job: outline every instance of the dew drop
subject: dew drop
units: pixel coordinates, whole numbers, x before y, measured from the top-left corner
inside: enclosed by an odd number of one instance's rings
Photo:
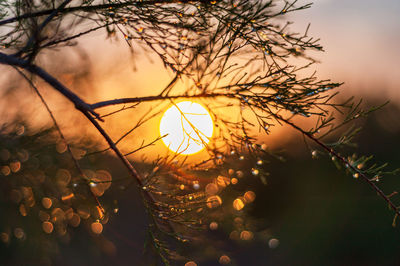
[[[217,185],[222,188],[226,188],[225,187],[230,184],[230,179],[227,177],[222,176],[218,176],[216,180]]]
[[[252,240],[254,236],[252,232],[245,230],[241,232],[240,235],[240,239],[246,241]]]
[[[200,189],[200,186],[198,182],[196,181],[194,182],[193,183],[193,188],[196,190]]]
[[[252,175],[257,176],[259,174],[259,170],[254,168],[253,167],[251,171]]]
[[[42,228],[45,233],[49,234],[53,232],[54,228],[53,224],[51,222],[45,221],[42,224]]]
[[[19,161],[15,161],[10,163],[10,168],[13,173],[14,173],[18,172],[21,168],[21,163]]]
[[[215,196],[208,197],[207,200],[207,207],[210,208],[215,208],[221,205],[222,204],[222,200],[219,196],[215,195]]]
[[[244,175],[244,173],[240,170],[239,169],[236,173],[236,175],[238,178],[242,178]]]
[[[244,195],[244,199],[246,203],[250,203],[254,201],[256,197],[256,194],[252,191],[247,191]]]
[[[266,144],[262,144],[261,147],[262,150],[266,151],[268,146]]]
[[[78,227],[81,221],[81,219],[79,215],[75,213],[73,213],[71,218],[69,220],[69,224],[74,227]]]
[[[279,245],[279,240],[274,238],[273,238],[269,240],[268,245],[271,249],[274,249],[278,247]]]
[[[312,151],[311,155],[312,153],[312,157],[313,159],[317,158],[318,152],[316,150]]]
[[[25,217],[26,215],[27,217],[28,212],[27,214],[27,210],[24,204],[21,204],[19,208],[20,214]]]
[[[91,229],[93,233],[97,234],[101,234],[101,233],[103,230],[103,225],[100,223],[96,221],[97,222],[93,222],[91,225]]]
[[[213,183],[210,183],[206,185],[205,189],[205,193],[210,196],[216,195],[218,193],[218,189],[219,190],[217,185]]]
[[[15,228],[14,231],[14,236],[18,239],[23,240],[25,237],[25,233],[23,229],[21,228]]]
[[[219,259],[219,263],[222,265],[226,265],[230,264],[231,260],[227,255],[222,255]]]
[[[234,209],[238,211],[244,208],[245,205],[242,199],[238,198],[233,201],[233,205]]]
[[[211,222],[209,226],[210,230],[217,230],[218,228],[218,223],[216,222]]]
[[[9,234],[8,234],[4,232],[3,231],[0,235],[0,238],[3,243],[8,243],[9,241]]]
[[[52,200],[50,198],[46,197],[42,198],[42,204],[45,209],[47,209],[51,208],[52,204]]]
[[[1,167],[1,172],[4,176],[8,176],[11,172],[11,170],[9,166],[5,166]]]

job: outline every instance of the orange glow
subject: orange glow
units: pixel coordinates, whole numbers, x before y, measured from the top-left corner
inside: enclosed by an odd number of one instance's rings
[[[97,222],[93,222],[91,225],[91,229],[94,234],[101,234],[103,230],[103,225],[101,223]]]
[[[222,255],[219,259],[219,263],[222,265],[226,265],[230,264],[231,260],[227,255]]]
[[[247,191],[244,195],[244,199],[246,203],[250,203],[254,201],[256,197],[256,194],[252,191]]]
[[[52,223],[47,221],[46,221],[42,223],[42,228],[45,233],[49,234],[53,232],[54,227]]]
[[[171,150],[177,153],[188,155],[197,153],[204,149],[209,142],[212,135],[214,127],[212,118],[206,108],[196,102],[185,101],[174,105],[167,110],[163,115],[160,122],[160,135],[162,136],[167,135],[162,138],[165,145]]]
[[[238,211],[244,208],[245,205],[242,199],[238,198],[233,201],[233,205],[234,209]]]
[[[63,200],[61,201],[66,201],[72,199],[74,197],[74,193],[70,193],[70,194],[64,196],[63,195],[61,199]]]
[[[216,196],[211,196],[207,198],[207,207],[211,209],[211,208],[215,208],[221,205],[222,204],[222,200],[219,196],[215,195]]]
[[[48,197],[44,197],[42,200],[42,204],[44,208],[49,209],[52,205],[52,200],[49,198]]]
[[[218,223],[216,222],[211,222],[209,226],[210,229],[213,230],[217,230],[218,228]]]
[[[252,240],[254,235],[253,234],[252,232],[245,230],[241,232],[240,235],[240,239],[243,240],[247,240],[245,241]]]
[[[213,183],[210,183],[206,185],[205,189],[205,193],[208,195],[212,196],[217,194],[219,189],[217,185]]]

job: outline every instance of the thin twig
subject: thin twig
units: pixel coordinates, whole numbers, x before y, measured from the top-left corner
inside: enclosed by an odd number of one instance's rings
[[[65,145],[66,145],[68,153],[73,161],[76,168],[81,176],[87,181],[87,178],[79,164],[79,163],[76,159],[73,154],[70,146],[60,128],[55,117],[47,103],[39,91],[39,90],[32,81],[32,80],[27,77],[24,73],[17,68],[15,68],[18,72],[29,84],[33,89],[40,99],[42,103],[46,109],[51,118],[56,129]],[[89,190],[91,194],[96,202],[97,206],[99,207],[102,212],[103,217],[105,213],[105,211],[100,202],[98,198],[89,187]],[[89,186],[89,185],[88,181],[84,183]]]

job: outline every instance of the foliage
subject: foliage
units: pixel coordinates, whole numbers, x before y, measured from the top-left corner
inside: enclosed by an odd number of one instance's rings
[[[303,35],[290,31],[290,22],[281,23],[289,13],[309,8],[310,4],[297,6],[295,1],[178,1],[172,0],[126,1],[52,1],[44,0],[32,3],[28,1],[2,1],[0,17],[1,36],[0,63],[14,68],[27,80],[48,110],[60,138],[68,148],[77,175],[94,197],[94,205],[100,211],[96,219],[100,221],[107,217],[108,211],[99,200],[95,189],[102,186],[97,179],[101,174],[92,177],[82,169],[80,161],[75,159],[67,141],[58,127],[57,122],[35,84],[35,76],[40,78],[71,101],[106,140],[109,147],[104,150],[92,150],[91,156],[111,149],[126,168],[140,189],[142,197],[150,218],[149,236],[152,246],[167,265],[170,259],[181,259],[179,255],[170,248],[171,242],[166,236],[171,236],[179,242],[189,242],[194,230],[204,229],[204,211],[211,212],[222,204],[221,194],[233,182],[244,175],[242,171],[234,167],[238,161],[249,158],[254,161],[254,167],[249,171],[263,183],[267,183],[268,174],[261,166],[267,158],[284,159],[259,142],[257,131],[267,134],[278,124],[289,125],[303,136],[313,158],[324,153],[339,166],[344,167],[349,174],[366,182],[387,202],[397,217],[400,211],[392,199],[393,194],[387,195],[375,184],[384,174],[392,173],[383,166],[369,165],[371,157],[339,154],[342,147],[352,145],[352,139],[359,129],[347,126],[376,108],[365,111],[352,99],[341,101],[336,90],[342,84],[328,80],[319,80],[314,73],[309,74],[309,69],[316,61],[309,55],[309,51],[323,51],[317,40],[308,36],[308,27]],[[158,95],[115,99],[89,104],[46,71],[38,59],[47,50],[77,44],[79,38],[99,30],[106,30],[109,38],[123,38],[131,50],[158,57],[166,68],[174,74],[171,81]],[[138,170],[135,164],[127,160],[126,155],[142,150],[160,140],[163,135],[154,140],[145,140],[139,149],[124,154],[117,145],[144,124],[158,116],[161,111],[152,111],[145,113],[138,123],[114,142],[101,123],[116,113],[155,101],[173,103],[183,99],[195,99],[207,107],[214,119],[216,130],[212,141],[207,147],[208,159],[195,164],[185,162],[187,157],[177,154],[161,155],[153,163],[151,171],[146,174]],[[238,211],[255,199],[249,190],[247,194],[239,195],[233,200],[233,207]],[[100,113],[101,108],[119,105],[124,107],[107,114]],[[308,129],[300,126],[303,120],[315,122],[314,126]],[[182,92],[179,88],[183,83],[186,89]],[[73,185],[70,193],[77,194]],[[335,141],[338,132],[344,133]]]

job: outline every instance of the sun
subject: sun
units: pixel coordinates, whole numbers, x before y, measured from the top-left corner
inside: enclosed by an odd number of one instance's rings
[[[172,106],[166,110],[161,119],[160,124],[160,136],[166,136],[161,139],[168,148],[176,153],[187,155],[193,154],[199,152],[204,149],[209,142],[214,130],[214,124],[210,114],[201,104],[190,101],[182,101]]]

